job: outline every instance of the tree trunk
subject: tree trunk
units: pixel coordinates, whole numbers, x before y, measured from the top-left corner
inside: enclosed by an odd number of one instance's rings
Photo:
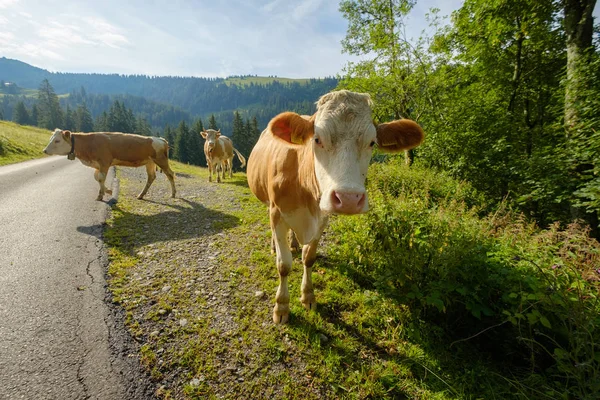
[[[582,77],[581,74],[581,66],[587,62],[586,57],[587,50],[592,46],[593,24],[592,13],[597,0],[564,0],[564,22],[567,46],[567,78],[565,96],[565,127],[568,135],[573,128],[580,122],[580,116],[577,108],[580,95]]]

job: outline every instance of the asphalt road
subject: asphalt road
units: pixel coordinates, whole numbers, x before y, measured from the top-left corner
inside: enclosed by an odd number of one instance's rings
[[[0,399],[146,399],[152,397],[152,389],[140,369],[131,340],[122,327],[122,313],[108,303],[105,278],[106,256],[101,238],[102,226],[109,210],[108,203],[95,201],[99,187],[93,176],[93,169],[84,166],[78,161],[70,161],[63,157],[50,157],[0,168]],[[113,187],[113,172],[107,178],[107,187]]]

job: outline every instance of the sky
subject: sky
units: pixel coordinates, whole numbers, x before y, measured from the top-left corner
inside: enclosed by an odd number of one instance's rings
[[[347,22],[338,10],[339,0],[58,0],[0,0],[0,57],[12,58],[55,72],[82,72],[217,77],[236,75],[253,75],[298,78],[336,76],[353,57],[342,53],[341,42],[346,32]],[[463,0],[419,0],[407,20],[406,36],[416,38],[427,25],[425,15],[431,7],[440,8],[440,15],[448,15],[463,4]]]

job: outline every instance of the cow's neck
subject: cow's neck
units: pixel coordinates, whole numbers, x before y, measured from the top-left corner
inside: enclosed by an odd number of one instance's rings
[[[314,151],[311,143],[307,143],[302,150],[299,162],[299,169],[300,181],[304,187],[304,189],[311,193],[316,203],[318,209],[321,193],[316,176],[315,170]]]

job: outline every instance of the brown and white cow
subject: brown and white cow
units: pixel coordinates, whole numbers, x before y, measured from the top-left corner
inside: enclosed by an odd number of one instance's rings
[[[240,161],[243,168],[246,164],[246,160],[240,152],[234,148],[231,139],[221,134],[219,130],[207,129],[200,133],[203,138],[206,139],[204,146],[204,151],[208,166],[209,172],[209,182],[212,182],[212,177],[214,170],[216,170],[217,176],[217,182],[221,182],[221,170],[217,167],[222,167],[223,175],[224,180],[228,168],[229,170],[229,177],[232,178],[232,161],[235,153]]]
[[[173,198],[176,194],[174,179],[174,174],[168,163],[168,144],[165,139],[157,137],[148,137],[132,134],[109,132],[79,133],[73,133],[67,130],[56,129],[43,152],[50,155],[67,155],[71,159],[78,158],[85,165],[95,169],[94,177],[99,182],[100,188],[97,200],[102,200],[105,193],[112,194],[112,190],[107,189],[104,184],[109,168],[114,165],[132,167],[146,166],[147,176],[147,184],[137,198],[142,199],[156,177],[156,166],[160,167],[170,181]]]
[[[366,212],[369,206],[364,181],[375,144],[382,152],[398,152],[419,146],[425,137],[423,131],[415,121],[404,119],[377,125],[373,123],[371,115],[372,102],[368,94],[357,93],[342,90],[326,94],[318,100],[316,113],[310,117],[288,112],[280,114],[272,119],[249,156],[247,174],[249,186],[258,199],[268,205],[272,232],[275,239],[277,264],[280,280],[273,312],[274,323],[286,323],[289,318],[289,294],[287,277],[291,269],[292,258],[287,239],[288,229],[293,230],[302,246],[302,260],[304,267],[300,299],[305,308],[314,309],[316,305],[311,276],[311,270],[316,258],[316,249],[330,214],[356,214]]]

